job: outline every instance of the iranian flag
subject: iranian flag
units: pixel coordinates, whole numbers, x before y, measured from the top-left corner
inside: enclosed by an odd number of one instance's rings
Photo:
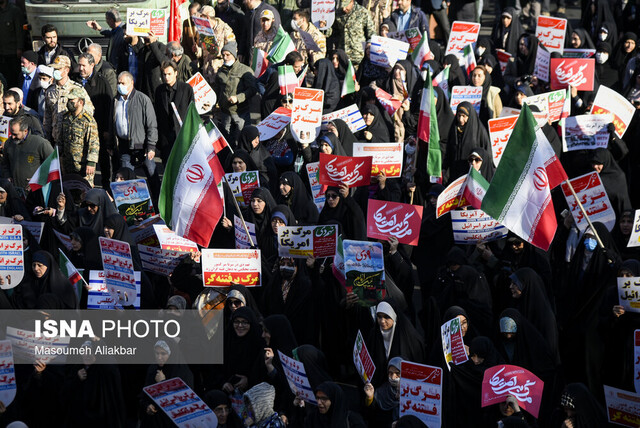
[[[471,72],[475,69],[476,65],[477,65],[473,48],[471,44],[468,45],[463,48],[463,65],[465,69],[467,76],[470,76]]]
[[[294,89],[299,86],[299,81],[291,65],[283,65],[278,67],[278,81],[280,89],[280,94],[285,95],[289,93],[293,93]]]
[[[550,190],[568,178],[566,174],[542,130],[536,128],[536,121],[528,105],[524,104],[495,174],[482,202],[481,209],[523,239],[544,250],[548,249],[553,239],[557,226]]]
[[[427,169],[427,173],[431,178],[433,182],[442,182],[442,154],[440,148],[440,140],[437,116],[436,103],[430,71],[427,69],[427,76],[425,80],[422,95],[420,109],[420,114],[418,124],[418,138],[428,143]]]
[[[355,71],[353,66],[351,60],[348,60],[348,66],[345,75],[345,80],[344,78],[341,94],[341,98],[349,94],[356,92],[355,86],[356,84],[356,80]]]
[[[489,186],[489,182],[472,166],[471,167],[464,184],[463,196],[470,205],[476,209],[481,209],[482,202]]]
[[[251,67],[254,72],[254,77],[258,78],[262,76],[268,67],[269,61],[267,60],[267,56],[266,52],[254,46],[253,50],[252,63]]]
[[[413,51],[412,55],[412,59],[415,66],[421,70],[423,63],[434,58],[433,54],[430,50],[428,33],[425,31],[422,36],[419,43]]]
[[[300,75],[298,78],[298,86],[302,86],[301,87],[305,86],[304,84],[308,70],[309,64],[305,65],[303,69],[301,70]]]
[[[217,187],[223,177],[224,173],[209,137],[193,101],[189,107],[186,117],[174,144],[165,169],[158,204],[161,217],[177,235],[193,241],[204,247],[208,246],[213,232],[223,212],[223,202]]]
[[[289,34],[285,31],[281,25],[279,27],[272,44],[272,46],[267,55],[267,59],[273,63],[279,63],[283,61],[287,54],[295,50],[295,46]]]
[[[59,266],[62,273],[68,278],[72,285],[74,285],[80,281],[84,281],[84,280],[78,271],[63,252],[63,251],[59,249]]]
[[[433,85],[441,88],[445,94],[448,100],[450,90],[448,81],[449,79],[450,67],[448,64],[432,81]]]
[[[212,145],[216,154],[218,153],[226,147],[229,146],[228,143],[215,124],[211,119],[205,127]]]
[[[182,34],[183,21],[186,19],[190,19],[188,9],[190,2],[186,0],[171,0],[170,5],[170,20],[168,37],[167,42],[180,41]]]
[[[44,161],[36,171],[29,182],[29,185],[32,191],[38,190],[47,184],[55,180],[59,180],[61,177],[58,151],[57,148]]]

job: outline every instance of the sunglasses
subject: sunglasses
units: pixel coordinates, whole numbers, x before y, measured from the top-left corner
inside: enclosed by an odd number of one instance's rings
[[[328,193],[324,195],[326,196],[326,198],[331,200],[339,198],[339,195],[334,193]]]

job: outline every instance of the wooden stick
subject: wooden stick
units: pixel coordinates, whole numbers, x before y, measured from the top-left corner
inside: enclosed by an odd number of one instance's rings
[[[586,219],[590,228],[596,239],[600,247],[604,250],[606,250],[600,238],[587,213],[579,199],[574,189],[569,180],[566,180],[565,182],[569,188],[579,207]]]

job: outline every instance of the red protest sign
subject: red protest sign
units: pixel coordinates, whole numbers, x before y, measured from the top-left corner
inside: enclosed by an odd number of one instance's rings
[[[320,153],[319,162],[319,182],[324,185],[337,186],[343,183],[350,187],[366,186],[370,184],[371,174],[372,156],[362,157],[352,157],[331,155]]]
[[[565,89],[569,86],[575,87],[578,91],[593,91],[594,87],[595,59],[590,58],[586,59],[582,58],[551,58],[550,63],[550,85],[552,90]]]
[[[544,384],[541,380],[532,373],[520,367],[511,365],[499,365],[485,370],[482,386],[482,397],[481,406],[484,407],[503,402],[508,395],[514,396],[518,402],[519,406],[537,418],[539,413]]]
[[[396,237],[400,243],[417,246],[419,238],[423,210],[422,206],[370,199],[368,204],[367,219],[367,236],[371,238],[387,240],[390,235]]]

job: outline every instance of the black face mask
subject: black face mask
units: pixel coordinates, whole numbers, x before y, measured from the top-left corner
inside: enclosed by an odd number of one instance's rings
[[[279,269],[281,275],[283,279],[287,280],[291,280],[295,274],[296,270],[296,268],[291,266],[280,266]]]

